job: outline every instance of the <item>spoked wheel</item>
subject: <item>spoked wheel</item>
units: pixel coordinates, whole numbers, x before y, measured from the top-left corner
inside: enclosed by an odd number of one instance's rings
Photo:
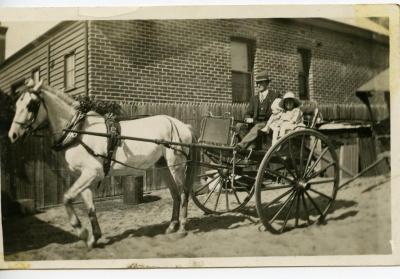
[[[207,214],[218,214],[235,211],[239,210],[245,206],[251,198],[254,193],[254,185],[256,178],[257,171],[255,165],[248,162],[244,163],[243,159],[235,159],[231,156],[226,156],[226,154],[205,150],[202,155],[201,164],[201,170],[192,192],[192,199],[197,206]]]
[[[297,227],[304,227],[316,223],[323,223],[326,216],[332,208],[337,193],[339,181],[339,169],[337,156],[333,147],[327,138],[319,132],[311,129],[303,129],[288,134],[271,147],[261,162],[256,179],[256,206],[258,214],[265,228],[273,233],[281,233]]]

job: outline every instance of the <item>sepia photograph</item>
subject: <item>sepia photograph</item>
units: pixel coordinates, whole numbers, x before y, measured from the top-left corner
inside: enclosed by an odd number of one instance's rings
[[[356,264],[374,265],[399,264],[394,205],[396,175],[391,165],[391,118],[396,101],[394,95],[399,56],[398,33],[399,9],[395,5],[308,7],[303,6],[159,7],[132,10],[83,8],[0,9],[0,126],[2,259],[0,267],[8,269],[52,268],[265,266],[274,265],[347,265]]]

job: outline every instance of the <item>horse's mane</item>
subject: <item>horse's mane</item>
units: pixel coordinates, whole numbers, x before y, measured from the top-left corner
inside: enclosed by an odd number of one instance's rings
[[[51,94],[56,96],[69,105],[74,106],[74,107],[78,105],[79,102],[78,102],[73,98],[67,94],[59,90],[57,90],[47,85],[43,85],[41,89],[42,90],[49,92]]]

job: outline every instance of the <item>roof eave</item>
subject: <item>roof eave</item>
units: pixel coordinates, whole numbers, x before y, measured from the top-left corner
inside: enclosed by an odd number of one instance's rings
[[[352,25],[341,22],[333,19],[321,18],[300,18],[296,19],[292,19],[296,22],[326,29],[348,34],[370,40],[383,44],[389,45],[389,36],[377,32]]]
[[[62,21],[41,35],[37,38],[30,42],[5,60],[0,64],[0,69],[4,68],[6,66],[26,53],[30,50],[34,48],[42,43],[48,39],[51,38],[52,35],[60,30],[65,27],[73,23],[75,21]]]

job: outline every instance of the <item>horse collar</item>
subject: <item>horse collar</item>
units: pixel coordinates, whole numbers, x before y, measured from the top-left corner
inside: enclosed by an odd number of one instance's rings
[[[55,142],[52,147],[55,151],[60,151],[74,144],[75,143],[75,139],[78,137],[78,133],[70,132],[63,131],[63,132],[59,138],[55,140]],[[86,114],[79,111],[76,112],[76,113],[69,122],[66,126],[66,129],[70,129],[73,130],[78,129],[79,131],[81,124],[82,126],[82,120],[86,118]]]

